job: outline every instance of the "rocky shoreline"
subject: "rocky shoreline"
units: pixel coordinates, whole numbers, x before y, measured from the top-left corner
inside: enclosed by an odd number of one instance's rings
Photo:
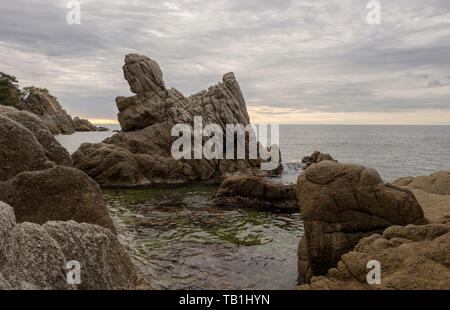
[[[188,184],[199,181],[208,182],[223,181],[211,199],[214,204],[276,212],[301,212],[305,233],[299,242],[298,253],[299,289],[449,289],[450,283],[450,171],[441,171],[428,176],[402,178],[392,183],[384,183],[376,170],[361,166],[337,163],[331,155],[315,152],[302,160],[305,169],[293,186],[269,181],[267,177],[280,172],[280,167],[272,171],[261,171],[262,159],[174,159],[170,152],[175,138],[171,136],[171,126],[181,123],[193,124],[193,117],[200,114],[207,123],[216,123],[224,130],[226,124],[250,124],[245,101],[234,73],[225,74],[221,83],[187,98],[175,89],[166,89],[159,64],[147,57],[131,54],[125,57],[124,76],[135,96],[116,98],[122,131],[100,143],[93,144],[85,143],[71,156],[55,139],[53,135],[81,130],[99,130],[83,120],[70,118],[54,97],[41,90],[33,89],[20,109],[0,105],[0,242],[0,289],[150,289],[149,285],[135,268],[130,257],[119,242],[116,229],[103,198],[100,187],[133,188]],[[67,261],[79,261],[85,276],[81,285],[71,285],[66,281]],[[367,283],[367,263],[376,260],[381,266],[382,284],[372,285]]]
[[[76,289],[75,285],[69,285],[66,279],[66,265],[68,261],[77,260],[84,271],[83,283],[77,289],[139,289],[149,288],[148,283],[139,275],[127,254],[118,241],[114,224],[109,215],[99,187],[96,182],[81,171],[72,167],[72,160],[66,150],[56,141],[51,133],[41,120],[31,113],[9,109],[0,119],[0,143],[2,147],[0,156],[0,289]]]
[[[55,135],[61,134],[66,135],[70,135],[76,132],[95,131],[109,131],[104,127],[96,127],[87,120],[77,117],[73,118],[63,108],[57,99],[46,89],[32,86],[21,89],[19,88],[17,79],[13,76],[0,72],[0,114],[14,112],[18,110],[28,112],[40,118],[50,132]]]

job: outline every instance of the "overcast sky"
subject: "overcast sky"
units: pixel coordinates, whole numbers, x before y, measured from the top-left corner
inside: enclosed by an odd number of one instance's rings
[[[450,0],[381,0],[381,25],[369,25],[366,20],[368,11],[365,0],[338,1],[240,0],[151,1],[147,0],[112,1],[100,0],[81,0],[81,25],[69,25],[66,21],[68,1],[2,1],[0,13],[0,71],[16,75],[22,87],[32,85],[47,88],[57,97],[69,113],[92,119],[116,119],[115,97],[132,95],[123,77],[122,68],[125,53],[144,54],[157,61],[162,68],[167,86],[177,88],[187,96],[220,81],[224,73],[234,72],[242,88],[253,122],[287,123],[420,124],[450,124]]]

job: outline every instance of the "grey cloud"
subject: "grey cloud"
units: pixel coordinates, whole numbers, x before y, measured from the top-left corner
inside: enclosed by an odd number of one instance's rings
[[[166,84],[177,88],[188,95],[219,81],[225,72],[234,71],[250,104],[330,112],[385,111],[402,111],[426,109],[449,109],[449,93],[437,93],[449,84],[444,78],[450,71],[450,31],[450,2],[445,0],[405,0],[382,2],[382,24],[378,26],[367,26],[365,1],[224,0],[166,1],[130,1],[82,0],[82,25],[67,25],[65,18],[68,11],[65,1],[16,0],[3,3],[0,13],[0,52],[3,60],[0,64],[0,70],[17,75],[23,84],[33,84],[49,88],[71,113],[96,118],[116,118],[114,98],[119,95],[129,95],[130,91],[121,71],[124,54],[131,52],[145,54],[158,61],[163,70]]]

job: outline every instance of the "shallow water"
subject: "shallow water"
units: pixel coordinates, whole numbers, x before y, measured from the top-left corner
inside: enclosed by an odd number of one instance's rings
[[[300,214],[277,214],[212,205],[210,198],[217,187],[211,186],[190,185],[182,188],[174,189],[104,191],[104,196],[119,233],[119,237],[134,261],[154,289],[291,289],[295,287],[297,274],[297,245],[303,233],[303,226]],[[450,126],[338,126],[282,125],[280,129],[280,143],[285,171],[281,177],[273,179],[285,183],[295,183],[300,172],[298,164],[303,156],[309,155],[316,150],[332,154],[339,162],[360,164],[377,169],[382,177],[388,181],[410,175],[414,176],[427,174],[440,170],[450,170]],[[99,142],[113,134],[112,132],[92,132],[56,137],[72,154],[84,142]],[[118,125],[111,125],[111,129],[118,129]]]
[[[300,214],[278,214],[213,205],[210,199],[217,187],[196,185],[175,189],[126,190],[112,190],[104,191],[104,196],[119,233],[119,237],[137,266],[148,280],[153,289],[291,289],[295,287],[297,275],[297,245],[303,233],[303,229]]]

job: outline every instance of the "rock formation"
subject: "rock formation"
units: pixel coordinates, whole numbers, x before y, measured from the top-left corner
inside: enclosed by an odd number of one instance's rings
[[[19,111],[10,107],[1,107],[0,112],[0,197],[0,289],[127,289],[148,288],[146,282],[136,271],[129,257],[122,248],[116,236],[116,229],[109,215],[98,184],[83,172],[70,166],[71,162],[68,153],[54,138],[39,118],[29,112]],[[82,272],[82,283],[76,287],[66,284],[66,262],[77,259],[81,264]]]
[[[0,201],[0,289],[87,289],[91,290],[116,289],[147,289],[148,287],[144,280],[138,275],[130,259],[110,230],[91,224],[79,224],[73,221],[65,222],[48,222],[43,225],[28,223],[17,224],[15,219],[14,210],[6,204]],[[77,286],[68,284],[66,274],[67,261],[78,260],[81,266],[81,284]]]
[[[87,222],[101,225],[115,231],[114,225],[109,217],[100,189],[95,182],[81,171],[61,164],[69,164],[67,151],[63,148],[45,128],[40,120],[26,112],[20,112],[11,110],[6,114],[3,110],[0,114],[9,116],[0,116],[0,143],[2,147],[0,151],[0,200],[7,202],[16,210],[16,217],[18,221],[29,221],[41,224],[50,220],[66,220],[75,219],[81,222]]]
[[[423,209],[426,217],[430,222],[439,223],[450,223],[450,171],[439,171],[428,176],[410,177],[402,178],[394,182],[395,185],[408,187],[413,192]]]
[[[313,164],[323,161],[327,160],[337,162],[333,157],[329,154],[322,153],[318,151],[314,151],[310,156],[307,156],[303,157],[302,161],[303,169],[306,169]]]
[[[73,166],[72,159],[66,149],[59,144],[47,127],[36,115],[25,111],[20,111],[12,107],[0,106],[0,115],[8,118],[22,125],[30,131],[36,137],[37,141],[44,149],[45,154],[48,159],[60,165]],[[13,139],[15,139],[13,135],[4,135]],[[19,140],[24,139],[21,136]]]
[[[258,177],[233,176],[225,179],[216,192],[213,197],[213,202],[220,204],[255,208],[267,211],[298,211],[298,204],[296,196],[296,190],[295,185],[286,185],[279,183],[268,181],[267,179]]]
[[[98,131],[108,131],[108,129],[104,127],[97,127],[95,126],[87,120],[85,119],[80,119],[79,117],[75,117],[73,120],[73,123],[75,131],[79,132]]]
[[[177,89],[167,89],[164,82],[162,72],[157,63],[147,57],[134,54],[125,56],[124,75],[130,86],[131,91],[137,95],[128,98],[122,97],[115,98],[119,112],[118,117],[122,131],[98,144],[83,144],[73,156],[75,166],[84,171],[102,186],[134,187],[161,184],[178,184],[192,181],[219,178],[236,173],[252,175],[265,175],[269,173],[260,170],[261,159],[224,160],[188,159],[175,160],[171,154],[171,145],[179,138],[171,136],[172,127],[176,124],[187,124],[193,127],[194,116],[202,116],[203,125],[218,124],[225,134],[225,124],[234,124],[249,125],[249,118],[241,91],[233,73],[226,74],[223,78],[224,82],[186,98]]]
[[[47,169],[53,165],[47,158],[45,149],[37,140],[31,131],[22,125],[6,117],[0,116],[0,145],[2,146],[0,150],[0,181],[6,180],[24,171],[34,171]]]
[[[302,289],[338,290],[349,289],[399,289],[403,290],[432,289],[448,290],[450,286],[450,262],[449,258],[450,248],[450,225],[436,224],[429,224],[422,226],[409,225],[404,227],[398,226],[392,226],[386,229],[382,235],[374,234],[360,240],[353,250],[343,255],[335,268],[331,268],[325,276],[313,277],[310,285],[304,285],[297,288]],[[367,281],[367,274],[371,270],[367,268],[367,263],[372,260],[379,261],[381,269],[380,276],[381,283],[369,285]]]
[[[20,109],[34,114],[41,118],[47,127],[54,135],[59,134],[72,134],[76,131],[104,131],[108,129],[102,127],[98,128],[90,123],[88,120],[82,120],[77,117],[74,119],[64,110],[58,100],[47,91],[36,88],[31,88],[29,95],[19,104]]]
[[[374,169],[370,169],[357,165],[345,165],[329,161],[323,161],[310,167],[298,178],[297,189],[297,194],[304,223],[305,234],[299,244],[299,279],[301,283],[309,282],[311,276],[318,275],[325,275],[331,267],[335,267],[342,255],[352,250],[361,238],[377,233],[382,233],[387,227],[395,225],[420,224],[426,223],[423,212],[415,197],[408,189],[383,183],[380,176]]]
[[[116,229],[108,213],[100,188],[93,180],[77,169],[61,166],[54,166],[56,167],[41,171],[30,171],[21,173],[5,182],[0,182],[0,201],[5,202],[14,207],[16,218],[19,223],[24,222],[31,222],[39,224],[43,224],[48,221],[65,221],[72,220],[82,223],[90,223],[99,225],[110,229],[115,233]]]

